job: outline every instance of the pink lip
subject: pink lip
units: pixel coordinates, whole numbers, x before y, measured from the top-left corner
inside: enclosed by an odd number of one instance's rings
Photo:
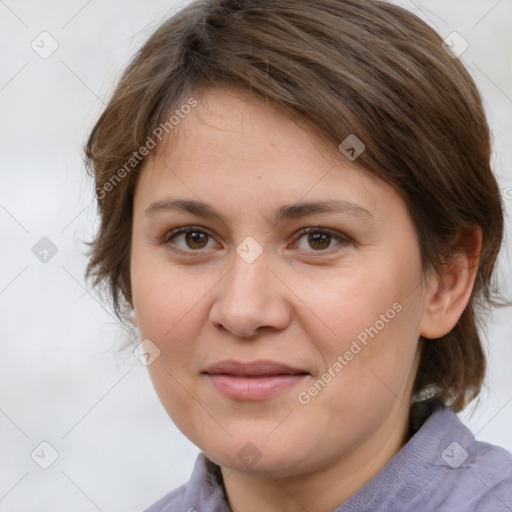
[[[270,361],[256,361],[249,363],[243,363],[232,360],[226,360],[212,365],[204,372],[216,388],[227,397],[237,400],[260,400],[268,398],[287,388],[292,387],[309,374],[303,370]]]

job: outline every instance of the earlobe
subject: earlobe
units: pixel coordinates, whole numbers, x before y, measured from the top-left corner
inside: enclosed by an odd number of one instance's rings
[[[427,297],[426,307],[422,321],[420,335],[428,339],[436,339],[448,334],[455,326],[459,320],[470,299],[478,269],[482,237],[481,231],[478,227],[460,236],[456,245],[450,262],[443,266],[439,275],[432,279],[432,287]]]
[[[138,320],[137,315],[134,309],[133,308],[130,314],[130,320],[131,322],[134,326],[138,327]]]

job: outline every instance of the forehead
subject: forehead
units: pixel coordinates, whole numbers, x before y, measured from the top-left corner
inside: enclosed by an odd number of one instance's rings
[[[320,132],[297,115],[293,118],[279,106],[270,104],[254,94],[231,88],[214,88],[208,90],[197,98],[197,105],[181,121],[177,127],[167,138],[163,145],[165,151],[175,162],[185,160],[199,160],[205,157],[223,160],[226,156],[234,160],[253,160],[255,164],[264,157],[266,161],[285,156],[313,160],[339,160],[339,152]]]
[[[359,203],[362,208],[376,210],[384,199],[396,201],[400,199],[389,186],[343,156],[336,147],[309,127],[297,121],[259,98],[237,91],[214,88],[198,98],[198,105],[181,119],[178,130],[172,132],[157,151],[150,154],[142,172],[137,189],[145,204],[163,199],[169,194],[226,206],[230,204],[256,204],[274,209],[286,203],[338,199]]]

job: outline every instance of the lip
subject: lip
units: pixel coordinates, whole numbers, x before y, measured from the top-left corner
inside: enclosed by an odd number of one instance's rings
[[[260,360],[246,363],[233,360],[225,360],[210,366],[203,372],[212,383],[218,391],[229,398],[236,400],[263,400],[271,397],[297,384],[310,374],[304,370],[272,361]]]

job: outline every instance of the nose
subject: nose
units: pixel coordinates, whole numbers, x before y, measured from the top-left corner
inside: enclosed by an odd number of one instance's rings
[[[290,322],[291,309],[286,295],[287,289],[275,271],[268,266],[268,262],[263,253],[253,263],[248,263],[235,252],[233,260],[233,265],[225,277],[216,288],[217,293],[209,315],[210,320],[216,327],[225,329],[237,337],[251,338],[267,330],[283,330]]]

